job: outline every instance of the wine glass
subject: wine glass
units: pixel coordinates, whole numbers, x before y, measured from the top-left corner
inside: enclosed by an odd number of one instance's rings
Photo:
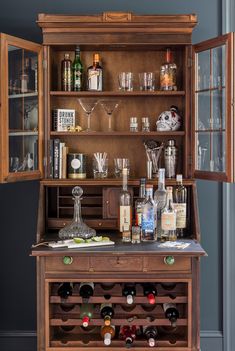
[[[89,132],[91,132],[92,131],[90,125],[91,114],[93,111],[98,102],[98,100],[93,98],[89,98],[81,99],[82,98],[78,99],[79,103],[86,114],[87,116],[87,129],[84,131]]]
[[[112,128],[111,123],[112,125],[112,115],[115,109],[119,106],[120,103],[121,102],[113,99],[103,99],[105,100],[100,100],[100,103],[104,109],[107,114],[109,119],[108,122],[108,130],[109,132],[113,131]]]

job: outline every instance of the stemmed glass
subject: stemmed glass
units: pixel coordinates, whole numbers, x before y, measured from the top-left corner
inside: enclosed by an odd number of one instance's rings
[[[91,129],[90,122],[91,118],[91,114],[93,111],[98,102],[98,100],[93,98],[87,98],[81,99],[82,98],[78,99],[79,103],[86,114],[87,116],[87,129],[84,131],[89,132],[94,131],[92,130]]]
[[[119,106],[120,102],[120,101],[112,99],[103,99],[105,100],[100,100],[99,102],[102,106],[107,114],[109,119],[108,122],[108,130],[109,132],[113,131],[112,126],[112,115],[115,109]]]

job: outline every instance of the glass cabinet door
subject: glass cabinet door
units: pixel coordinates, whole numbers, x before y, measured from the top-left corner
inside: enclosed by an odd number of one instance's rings
[[[215,39],[212,39],[194,46],[194,61],[195,65],[194,84],[194,107],[193,130],[194,136],[193,140],[194,146],[194,172],[195,178],[209,179],[214,180],[231,182],[234,180],[233,169],[234,171],[233,158],[234,151],[233,148],[234,130],[233,121],[233,95],[232,50],[233,32]]]
[[[5,155],[2,159],[2,181],[13,181],[31,179],[36,179],[41,177],[41,135],[42,131],[41,124],[41,109],[42,105],[41,98],[41,66],[42,62],[41,57],[41,46],[27,41],[2,34],[1,39],[2,52],[1,63],[5,68],[3,73],[2,92],[1,130],[1,135],[5,134],[4,143],[2,146],[2,151]]]

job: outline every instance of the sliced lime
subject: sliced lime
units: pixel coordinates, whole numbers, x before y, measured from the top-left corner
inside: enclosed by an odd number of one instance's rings
[[[89,243],[92,242],[92,239],[85,239],[85,243]]]
[[[110,241],[110,238],[108,237],[104,237],[103,236],[102,241]]]
[[[78,243],[83,243],[86,241],[84,239],[80,238],[73,238],[74,242],[80,244]]]
[[[96,236],[92,238],[93,241],[98,242],[102,241],[103,240],[102,236]]]

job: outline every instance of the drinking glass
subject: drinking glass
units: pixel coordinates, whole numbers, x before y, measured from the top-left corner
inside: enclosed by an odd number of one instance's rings
[[[139,73],[139,76],[140,90],[145,91],[154,91],[155,87],[155,74],[152,72],[141,72],[143,73]]]
[[[114,161],[115,171],[114,169],[115,177],[120,178],[118,177],[122,177],[122,172],[124,168],[127,168],[128,172],[128,176],[129,174],[130,168],[130,164],[129,159],[125,158],[115,158]]]
[[[122,72],[118,74],[119,86],[119,90],[126,91],[133,91],[133,81],[134,77],[132,72]]]
[[[93,174],[95,179],[98,179],[107,178],[108,174],[108,158],[100,160],[100,162],[95,158],[93,158]]]
[[[17,172],[19,169],[19,157],[10,157],[10,166],[9,168],[10,172]]]
[[[87,129],[84,131],[88,132],[92,132],[90,124],[91,114],[93,111],[98,102],[98,100],[93,98],[85,98],[81,99],[82,98],[78,99],[79,103],[86,114],[87,116]]]
[[[108,130],[109,132],[113,131],[112,126],[112,115],[115,109],[119,106],[120,103],[121,102],[114,99],[104,99],[99,101],[101,105],[104,109],[108,116]]]

